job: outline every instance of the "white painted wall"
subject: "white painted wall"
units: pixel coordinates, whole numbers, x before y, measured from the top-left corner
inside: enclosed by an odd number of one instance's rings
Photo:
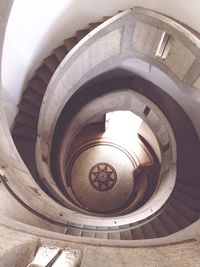
[[[114,15],[119,10],[124,10],[129,8],[134,5],[149,8],[171,16],[189,25],[200,32],[200,18],[199,14],[200,6],[200,0],[183,1],[179,0],[169,0],[165,1],[155,0],[101,0],[53,0],[15,0],[8,24],[4,46],[2,68],[2,78],[4,98],[6,103],[10,103],[7,107],[7,112],[9,119],[11,125],[21,93],[28,79],[32,76],[34,71],[40,64],[43,58],[45,57],[67,37],[73,36],[76,31],[87,26],[89,22],[94,22],[99,20],[106,15]]]

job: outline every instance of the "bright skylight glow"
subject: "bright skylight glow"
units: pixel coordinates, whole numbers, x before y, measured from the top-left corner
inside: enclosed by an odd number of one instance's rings
[[[114,111],[116,112],[111,112],[106,114],[105,129],[104,137],[108,137],[114,139],[114,140],[122,142],[128,145],[133,143],[136,139],[138,130],[143,120],[132,112],[130,111]]]

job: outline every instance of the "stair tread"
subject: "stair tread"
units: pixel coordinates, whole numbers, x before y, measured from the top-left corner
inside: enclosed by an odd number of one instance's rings
[[[74,228],[69,226],[79,227],[77,228],[82,228],[83,226],[82,224],[74,223],[75,222],[70,222],[69,224],[68,222],[68,227],[66,229],[65,234],[67,234],[77,236],[81,236],[82,230],[80,229]]]
[[[31,128],[27,126],[25,126],[21,124],[17,123],[14,127],[12,131],[12,135],[22,137],[27,139],[34,140],[36,137],[36,133],[37,133],[36,129]]]
[[[28,168],[30,172],[33,176],[36,180],[37,178],[36,172],[35,154],[35,149],[36,139],[34,138],[30,138],[18,136],[16,134],[13,139],[18,151],[23,159],[23,160],[25,164]]]
[[[164,226],[167,230],[169,234],[175,233],[176,232],[180,230],[179,226],[177,224],[172,218],[166,211],[167,208],[165,208],[165,209],[159,216],[159,218]]]
[[[87,35],[90,31],[89,29],[82,29],[84,30],[80,30],[76,32],[76,36],[78,41],[79,41]]]
[[[177,210],[171,205],[169,204],[165,210],[170,217],[171,217],[174,222],[178,227],[178,230],[180,230],[186,227],[190,224],[190,221],[185,217]]]
[[[166,228],[159,217],[156,217],[155,219],[151,221],[151,223],[156,233],[157,237],[163,237],[168,235],[169,234]]]
[[[145,239],[156,238],[157,236],[153,226],[152,226],[151,222],[150,222],[146,223],[147,224],[141,226]]]
[[[49,69],[46,64],[42,64],[36,71],[37,75],[47,84],[48,84],[52,76],[52,73]]]
[[[72,228],[68,227],[70,228],[67,228],[66,232],[65,230],[65,234],[77,236],[81,236],[81,230]]]
[[[131,231],[132,230],[128,230],[120,232],[121,241],[122,240],[132,240],[133,238]]]
[[[68,52],[78,43],[78,41],[76,37],[72,37],[72,38],[65,39],[64,42]]]
[[[143,231],[141,227],[136,227],[138,228],[133,228],[135,229],[131,230],[132,235],[134,240],[140,239],[144,239],[145,238],[144,235]]]
[[[22,99],[18,106],[19,106],[19,109],[26,113],[30,114],[37,118],[39,113],[39,108],[38,108],[33,104],[25,99]]]
[[[103,18],[103,22],[107,21],[109,19],[113,17],[111,16],[104,16]]]
[[[29,88],[23,92],[23,97],[28,101],[32,103],[38,107],[39,108],[40,108],[42,100],[42,96],[37,93],[34,89],[30,88]]]
[[[200,201],[200,196],[199,191],[200,193],[200,187],[187,185],[183,183],[179,182],[176,185],[176,187],[177,191],[181,192],[187,195],[187,196]]]
[[[83,237],[87,237],[94,238],[95,236],[95,230],[94,232],[90,231],[82,231],[81,236]]]
[[[108,239],[113,239],[120,240],[121,238],[120,231],[118,231],[119,229],[119,227],[109,227],[106,229],[111,230],[116,230],[113,232],[109,232],[108,235]]]
[[[58,48],[54,49],[54,53],[57,58],[59,62],[62,62],[64,58],[67,54],[68,52],[65,46],[66,45],[61,45],[63,46],[57,47]]]
[[[95,23],[90,23],[89,26],[89,30],[91,31],[96,28],[103,23],[101,22],[93,22]]]
[[[16,116],[15,119],[15,123],[20,123],[24,125],[26,125],[33,128],[37,128],[37,119],[33,116],[29,114],[22,112],[24,111],[19,111]]]
[[[97,238],[108,239],[108,235],[107,231],[106,233],[102,231],[103,232],[95,232],[95,238]],[[96,227],[97,230],[107,230],[107,227]]]
[[[44,64],[46,64],[47,67],[51,72],[53,74],[59,65],[60,63],[57,58],[55,54],[53,54],[49,56],[43,60]]]
[[[37,93],[43,96],[47,88],[47,85],[37,76],[38,77],[34,77],[29,81],[28,86],[29,86],[33,89],[37,91]]]
[[[182,215],[184,217],[190,222],[191,222],[195,221],[198,217],[197,218],[197,213],[193,210],[184,205],[182,202],[175,198],[175,196],[173,196],[172,200],[171,205],[173,205],[173,208],[179,211],[177,212]]]
[[[200,198],[199,200],[196,198],[192,198],[192,196],[190,196],[177,189],[174,193],[173,195],[175,199],[180,200],[178,201],[182,201],[183,204],[187,207],[191,209],[195,212],[199,212],[200,210]],[[195,195],[194,197],[196,197]]]
[[[113,233],[108,233],[108,239],[113,239],[120,240],[121,238],[120,232],[111,232]]]

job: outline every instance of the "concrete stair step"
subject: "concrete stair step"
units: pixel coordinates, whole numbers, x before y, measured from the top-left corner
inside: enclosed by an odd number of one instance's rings
[[[135,228],[132,230],[131,231],[132,236],[134,240],[145,239],[145,238],[142,227],[137,227],[139,228]]]
[[[145,239],[147,239],[156,238],[157,236],[156,232],[152,224],[150,223],[152,222],[148,222],[147,224],[141,226],[142,230],[144,234]]]
[[[120,232],[120,239],[123,240],[132,240],[133,238],[131,230],[128,230]]]
[[[36,73],[40,78],[41,79],[47,84],[48,84],[52,76],[52,73],[49,69],[46,64],[44,64],[40,66],[36,71]]]
[[[61,63],[66,55],[67,55],[68,52],[65,46],[66,45],[63,45],[59,47],[55,49],[54,48],[54,53],[59,62]]]
[[[103,230],[100,232],[95,232],[95,238],[106,239],[108,239],[108,233],[103,232],[104,229],[106,232],[107,228],[108,227],[96,227],[97,230]]]
[[[32,127],[33,128],[37,128],[37,121],[35,117],[29,114],[23,112],[23,111],[19,111],[21,112],[18,112],[15,118],[15,123],[20,123],[26,126]]]
[[[178,210],[170,204],[168,204],[167,209],[166,207],[165,211],[178,227],[178,230],[180,230],[188,226],[189,224],[190,226],[190,221],[184,216],[181,214],[179,210]],[[166,224],[165,225],[166,227]]]
[[[178,182],[176,185],[176,187],[177,191],[178,191],[189,197],[193,199],[199,200],[200,202],[200,196],[199,191],[200,193],[200,187],[195,186],[195,187],[182,183]]]
[[[33,89],[39,94],[43,96],[44,95],[47,88],[47,85],[37,76],[35,77],[34,77],[29,81],[28,86],[29,87],[31,87]]]
[[[72,38],[65,39],[64,41],[65,47],[66,47],[68,52],[78,43],[78,41],[76,37],[72,37]]]
[[[31,128],[27,126],[25,126],[21,124],[17,123],[14,127],[12,133],[13,136],[19,136],[17,137],[25,138],[27,140],[34,140],[36,135],[36,129]]]
[[[89,26],[89,30],[91,31],[103,23],[101,22],[93,22],[95,23],[90,23]]]
[[[187,191],[186,193],[184,193],[177,188],[173,194],[174,197],[178,200],[182,202],[185,206],[198,213],[200,210],[200,198],[199,200],[195,197],[198,197],[194,195],[195,198],[192,198],[192,196],[187,195]]]
[[[76,32],[76,37],[78,41],[79,41],[87,35],[90,31],[89,29],[82,29],[84,30],[80,30]]]
[[[117,231],[119,229],[119,227],[109,227],[109,230],[113,230],[111,229],[116,230],[115,232],[112,232],[108,233],[108,239],[113,239],[120,240],[121,238],[120,231]]]
[[[83,226],[84,225],[70,222],[68,225],[68,227],[66,229],[65,233],[66,235],[81,236],[82,232],[82,231],[83,230],[79,229],[78,228],[82,228]],[[71,227],[69,226],[73,226]],[[77,228],[75,227],[79,227]],[[74,229],[73,227],[74,226]]]
[[[34,139],[27,139],[20,136],[14,136],[14,142],[20,154],[24,161],[24,162],[29,169],[29,170],[31,173],[35,173],[36,171],[36,165],[34,161],[34,159],[35,155],[34,155],[33,151],[35,151],[35,144],[36,140]],[[35,176],[34,177],[35,179]]]
[[[197,213],[193,210],[184,205],[184,204],[173,195],[172,201],[173,200],[170,205],[173,205],[173,208],[179,211],[177,212],[179,213],[187,219],[190,223],[193,222],[198,219]]]
[[[53,54],[49,56],[43,60],[43,62],[47,67],[52,74],[53,74],[59,65],[60,63],[57,58],[55,54]]]
[[[34,89],[30,88],[28,89],[30,90],[25,90],[23,93],[23,95],[24,99],[25,99],[39,108],[40,108],[42,100],[43,99],[41,95],[37,93]]]
[[[156,233],[156,236],[159,237],[163,237],[168,235],[169,234],[165,226],[159,217],[159,216],[157,217],[151,221],[151,225],[152,225]]]
[[[109,19],[113,17],[111,16],[104,16],[103,18],[103,22],[107,21]]]
[[[120,240],[121,238],[120,232],[116,232],[114,233],[113,231],[112,233],[108,233],[108,239],[113,239]]]
[[[22,99],[19,105],[18,105],[20,110],[24,112],[25,113],[29,114],[35,117],[36,119],[38,116],[39,112],[39,108],[33,104],[29,101],[25,99]]]
[[[159,215],[159,219],[160,219],[163,225],[166,229],[169,235],[170,234],[174,233],[180,230],[179,226],[178,225],[172,218],[168,213],[166,210],[168,209],[166,207],[165,210]]]
[[[81,236],[83,237],[94,238],[95,237],[95,233],[96,227],[85,225],[83,225],[83,228],[86,229],[94,229],[94,231],[82,231]]]

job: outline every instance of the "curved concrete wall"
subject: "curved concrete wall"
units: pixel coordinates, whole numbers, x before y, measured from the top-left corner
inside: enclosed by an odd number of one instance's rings
[[[21,160],[13,144],[9,134],[5,135],[5,131],[8,131],[7,126],[2,124],[4,128],[2,132],[4,133],[2,141],[7,144],[1,144],[5,152],[1,159],[2,165],[4,162],[4,168],[3,172],[7,175],[8,179],[7,184],[9,186],[21,197],[23,201],[27,203],[34,208],[39,210],[42,215],[45,209],[47,215],[51,218],[53,213],[53,219],[57,220],[65,225],[68,218],[73,220],[76,216],[71,212],[67,211],[61,212],[62,207],[56,204],[39,189]],[[129,11],[111,20],[111,22],[116,22],[115,29],[109,33],[109,30],[105,37],[105,32],[101,31],[106,26],[110,24],[110,22],[106,22],[97,33],[101,35],[97,37],[102,39],[108,46],[113,39],[113,35],[118,38],[118,43],[112,43],[112,46],[109,46],[109,50],[105,52],[101,47],[103,53],[99,57],[100,62],[93,62],[94,64],[99,63],[103,60],[107,59],[111,54],[111,56],[120,51],[120,43],[119,39],[121,38],[120,32],[117,28],[118,24],[118,19],[123,19],[124,15],[128,14],[129,16]],[[48,116],[51,121],[55,122],[54,117],[58,113],[55,113],[55,107],[51,111]],[[80,48],[80,45],[76,47],[82,52],[81,49],[84,49],[84,45],[89,45],[85,41],[87,40],[87,36],[86,39],[82,41],[82,48]],[[77,77],[71,76],[70,75],[72,84],[75,77],[75,83],[77,78],[80,78],[81,71]],[[45,108],[45,112],[55,103],[50,102]],[[195,36],[192,40],[193,44],[199,43]],[[49,133],[47,128],[42,129],[42,131],[47,132],[47,136],[52,133]],[[99,47],[94,43],[93,49],[95,48],[93,52]],[[196,49],[196,45],[192,47],[194,54]],[[176,75],[172,73],[173,78],[177,80]],[[68,59],[73,55],[73,50],[67,59]],[[64,92],[59,90],[57,96],[61,93],[62,94]],[[44,124],[45,128],[47,126],[51,128],[52,125],[48,125]],[[192,36],[187,30],[186,33],[187,35]],[[91,42],[97,41],[94,37]],[[78,52],[77,57],[81,56]],[[128,30],[126,34],[126,38],[128,35]],[[65,66],[66,61],[62,64]],[[85,69],[82,69],[82,70],[84,74]],[[62,70],[58,75],[62,74]],[[59,100],[57,103],[60,106]],[[134,24],[137,21],[133,21]],[[124,46],[124,52],[126,47]],[[54,79],[52,83],[56,81]],[[54,115],[51,118],[52,113]],[[88,67],[87,64],[84,66]],[[87,57],[85,59],[87,62]],[[77,69],[75,67],[74,71]],[[71,84],[69,82],[68,86]],[[86,220],[90,218],[85,218]],[[95,34],[92,36],[95,37]],[[63,100],[63,97],[60,98]],[[63,101],[63,105],[65,104]],[[33,198],[35,201],[33,202]]]
[[[127,89],[113,93],[108,93],[90,102],[82,108],[78,114],[73,119],[70,123],[66,136],[64,137],[60,151],[60,160],[59,158],[60,166],[61,178],[64,186],[67,188],[66,175],[66,160],[68,149],[73,139],[77,134],[77,132],[94,118],[102,114],[116,110],[129,110],[143,119],[151,129],[155,136],[161,152],[161,167],[159,183],[156,189],[156,193],[149,202],[136,211],[127,215],[133,215],[132,222],[136,219],[138,221],[147,217],[161,208],[169,197],[173,190],[176,178],[176,144],[173,132],[167,120],[160,110],[149,100],[143,96]],[[47,164],[38,159],[38,168],[41,172],[41,176],[50,177],[51,173],[47,173]],[[147,105],[151,110],[147,118],[143,112]],[[166,145],[167,143],[170,147],[165,152],[163,149]],[[115,216],[115,220],[119,219]]]
[[[146,62],[149,68],[157,67],[167,76],[177,84],[176,92],[173,96],[177,102],[186,95],[188,105],[187,112],[200,135],[200,126],[196,117],[195,113],[200,111],[199,104],[199,89],[198,80],[200,76],[198,65],[199,63],[200,40],[185,28],[164,16],[151,11],[140,8],[136,8],[131,11],[126,11],[118,15],[106,22],[84,38],[78,45],[73,48],[63,61],[51,81],[44,97],[41,110],[39,126],[39,133],[45,144],[45,139],[48,144],[51,139],[55,124],[62,109],[69,99],[78,88],[91,79],[117,66],[121,66],[125,60],[130,59]],[[171,45],[166,57],[163,59],[155,55],[161,43],[163,46],[163,36],[167,33],[172,40]],[[172,94],[171,90],[167,90],[168,94]]]
[[[2,94],[1,79],[0,75],[0,114],[1,112],[0,121],[0,151],[1,149],[0,158],[0,175],[7,174],[9,178],[14,176],[19,178],[20,180],[26,173],[29,177],[29,173],[19,155],[16,149],[9,132],[7,120],[5,114],[3,107]],[[1,214],[5,214],[12,217],[16,218],[18,217],[21,221],[26,222],[31,221],[31,222],[35,221],[35,225],[44,225],[44,221],[39,222],[38,218],[34,217],[32,213],[31,214],[15,201],[15,199],[3,188],[3,184],[0,182],[1,199],[0,212]],[[1,61],[2,50],[5,31],[10,10],[13,3],[13,0],[1,0],[0,3],[0,59]],[[52,229],[52,225],[50,225],[48,229]],[[1,64],[0,67],[1,70]]]
[[[21,196],[22,198],[28,196],[30,203],[34,197],[40,197],[40,190],[37,184],[35,183],[28,170],[17,151],[10,134],[7,121],[3,107],[2,94],[1,79],[0,81],[0,114],[1,112],[0,121],[0,147],[1,151],[0,156],[0,175],[2,176],[6,175],[5,183],[11,183],[16,194]],[[29,223],[29,219],[36,225],[44,225],[44,221],[41,221],[35,216],[31,213],[31,214],[14,200],[13,196],[12,196],[6,192],[1,181],[0,184],[1,195],[0,208],[0,212],[12,217],[17,218],[21,213],[21,221]],[[13,1],[1,0],[0,5],[0,60],[2,50],[5,31],[9,14]],[[46,209],[48,202],[52,200],[48,197],[49,201],[47,199],[46,205],[42,208]],[[57,217],[61,212],[57,210]],[[49,229],[53,229],[50,225]],[[61,210],[62,207],[58,208]],[[43,196],[43,192],[41,191],[41,192]]]
[[[144,241],[140,241],[132,242],[122,241],[121,246],[126,247],[141,246],[143,248],[129,249],[109,249],[108,246],[118,247],[120,245],[115,241],[105,241],[100,244],[108,247],[104,249],[91,247],[91,244],[95,244],[101,240],[93,240],[89,239],[85,242],[90,245],[90,246],[83,247],[80,243],[80,237],[71,237],[50,232],[19,223],[9,218],[8,219],[0,215],[1,220],[1,224],[8,226],[6,227],[1,226],[1,241],[2,243],[0,255],[0,265],[9,267],[18,264],[23,265],[21,264],[27,265],[32,258],[39,241],[55,245],[66,246],[66,242],[71,242],[73,247],[75,242],[79,248],[83,249],[84,252],[82,266],[93,266],[94,262],[98,262],[99,266],[105,266],[111,262],[131,265],[134,261],[138,265],[147,264],[156,265],[163,264],[176,266],[195,266],[199,261],[199,241],[197,237],[199,234],[199,222],[185,230],[179,233],[166,238],[151,240],[144,243]],[[4,113],[1,106],[0,130],[1,140],[0,144],[1,150],[1,155],[0,160],[1,164],[5,169],[11,166],[11,169],[7,171],[8,177],[12,177],[14,174],[19,180],[23,175],[27,174],[25,179],[27,183],[30,177],[11,141]],[[4,1],[0,0],[0,13],[2,20],[0,24],[0,32],[4,33],[7,15],[12,1]],[[181,243],[172,245],[171,243],[186,240],[190,237],[190,242]],[[39,236],[39,238],[27,235],[23,232],[27,232]],[[159,245],[159,247],[153,248],[144,248],[146,246],[151,246]],[[22,194],[28,189],[23,187],[21,192]],[[19,261],[22,254],[27,257],[23,257],[23,261]],[[17,231],[10,230],[8,227],[17,229]],[[98,255],[98,258],[94,259],[94,255]],[[106,255],[107,262],[104,261]],[[47,238],[51,238],[52,240],[47,240]],[[163,243],[165,247],[161,247]],[[169,247],[165,245],[169,243]],[[64,242],[58,241],[58,239]]]

